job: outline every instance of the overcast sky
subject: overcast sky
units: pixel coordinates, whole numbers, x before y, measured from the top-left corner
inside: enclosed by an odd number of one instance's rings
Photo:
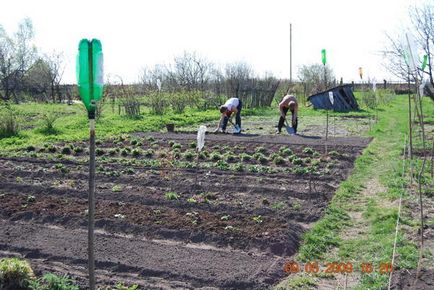
[[[49,52],[54,50],[64,52],[66,60],[65,82],[75,82],[75,57],[79,40],[83,38],[98,38],[102,41],[106,74],[118,74],[127,82],[136,81],[142,67],[158,64],[167,64],[184,51],[197,52],[200,56],[218,64],[242,61],[249,62],[257,73],[271,72],[278,77],[289,78],[290,64],[289,47],[289,27],[292,22],[293,36],[293,78],[297,79],[297,68],[304,64],[321,63],[321,49],[326,49],[328,62],[334,71],[337,78],[343,77],[344,81],[359,80],[358,68],[363,66],[365,78],[394,79],[381,65],[383,56],[378,53],[386,47],[385,32],[393,34],[404,30],[409,25],[408,8],[424,0],[316,0],[141,0],[104,1],[78,0],[4,0],[0,14],[0,22],[10,34],[15,31],[20,20],[28,16],[33,22],[35,33],[35,43],[40,51]]]

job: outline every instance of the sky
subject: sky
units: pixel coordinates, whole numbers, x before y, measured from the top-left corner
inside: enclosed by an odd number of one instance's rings
[[[338,79],[343,78],[344,82],[359,81],[358,67],[363,67],[364,79],[396,80],[382,65],[384,55],[380,53],[387,45],[386,33],[397,35],[403,32],[409,25],[408,8],[424,0],[316,0],[129,0],[115,1],[83,0],[5,0],[0,11],[0,23],[10,35],[16,31],[19,21],[26,17],[32,20],[35,33],[34,43],[40,52],[63,52],[65,57],[64,83],[75,83],[75,59],[80,38],[98,38],[102,41],[104,56],[104,71],[107,76],[119,75],[125,83],[137,81],[142,69],[157,64],[170,64],[176,56],[182,55],[184,51],[192,52],[221,66],[230,63],[242,61],[250,64],[257,74],[271,73],[278,78],[290,78],[290,22],[292,26],[292,78],[297,79],[298,68],[303,65],[321,64],[321,49],[327,50],[327,61]]]

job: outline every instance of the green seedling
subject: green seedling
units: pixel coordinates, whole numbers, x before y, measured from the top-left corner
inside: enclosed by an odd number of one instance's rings
[[[223,221],[227,221],[232,217],[229,215],[223,215],[220,219]]]
[[[286,208],[286,206],[284,202],[276,202],[278,203],[274,203],[271,207],[276,210],[281,210],[285,208]]]
[[[255,216],[251,219],[257,223],[262,223],[263,221],[262,216],[260,215],[256,216]]]
[[[187,202],[192,203],[197,203],[197,200],[195,198],[191,197],[187,199]]]
[[[177,200],[179,199],[179,195],[177,193],[173,192],[166,192],[165,194],[165,198],[168,200]]]
[[[114,185],[112,188],[112,192],[121,192],[123,189],[124,188],[120,185]]]

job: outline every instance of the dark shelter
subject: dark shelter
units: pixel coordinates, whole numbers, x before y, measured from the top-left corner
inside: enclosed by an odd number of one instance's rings
[[[347,84],[349,85],[344,85],[335,87],[325,91],[309,96],[308,99],[312,104],[315,109],[322,109],[333,110],[339,112],[345,112],[359,110],[359,107],[353,93],[353,89],[351,85]],[[332,103],[329,96],[329,92],[333,92],[333,97],[334,101],[332,105]]]

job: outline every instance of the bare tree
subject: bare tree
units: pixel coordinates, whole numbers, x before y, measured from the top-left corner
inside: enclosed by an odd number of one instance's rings
[[[65,68],[64,61],[64,56],[62,52],[53,51],[53,52],[49,54],[45,54],[43,58],[47,65],[47,70],[48,68],[47,74],[49,79],[50,87],[50,98],[52,99],[53,103],[56,102],[56,94],[57,96],[57,101],[62,101],[62,96],[60,92],[60,83],[62,79]]]
[[[304,65],[299,68],[298,72],[298,76],[301,82],[305,84],[307,94],[313,94],[331,87],[336,81],[334,73],[332,69],[328,65],[324,66],[320,64],[315,64],[311,65]]]
[[[1,86],[0,97],[4,100],[9,100],[12,96],[17,103],[18,99],[17,93],[23,89],[22,80],[26,71],[30,68],[34,61],[36,56],[36,48],[32,45],[33,35],[34,37],[32,21],[28,18],[26,18],[19,23],[18,30],[13,37],[8,36],[3,27],[0,24],[0,78]]]

